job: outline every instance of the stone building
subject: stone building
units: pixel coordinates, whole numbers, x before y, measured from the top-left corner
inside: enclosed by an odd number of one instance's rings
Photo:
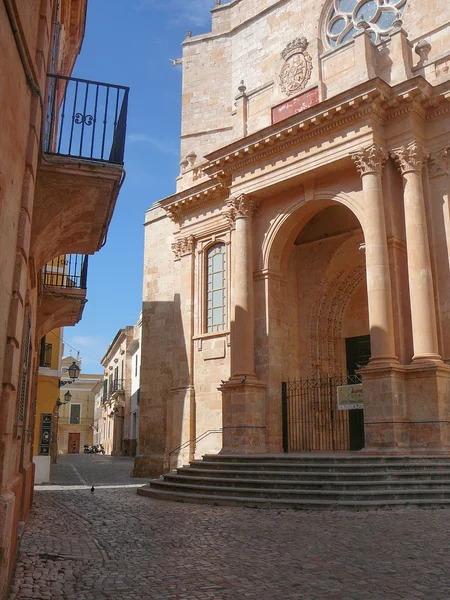
[[[33,446],[34,415],[41,338],[55,328],[75,324],[81,317],[86,298],[88,256],[100,249],[104,243],[124,175],[123,164],[128,92],[128,88],[71,78],[71,73],[83,40],[86,17],[87,0],[4,0],[0,6],[0,102],[2,109],[2,132],[0,142],[0,362],[1,393],[0,414],[0,598],[4,598],[11,578],[20,526],[26,521],[31,502],[34,477]]]
[[[97,384],[103,380],[102,375],[85,373],[82,368],[77,380],[70,380],[68,373],[68,368],[74,361],[81,369],[83,361],[75,359],[71,356],[62,358],[62,380],[67,382],[61,387],[60,400],[63,401],[65,393],[70,392],[70,400],[59,407],[58,413],[57,454],[78,454],[83,453],[84,445],[91,445],[93,441],[95,398],[95,391]]]
[[[450,448],[450,302],[448,170],[450,139],[450,4],[441,0],[322,0],[235,0],[223,5],[219,0],[212,12],[212,31],[184,39],[182,60],[183,80],[181,169],[175,194],[154,204],[146,214],[143,305],[139,450],[134,474],[157,475],[169,468],[169,456],[176,455],[179,464],[204,453],[277,453],[296,448],[285,435],[302,420],[283,411],[282,383],[292,379],[313,382],[360,373],[364,400],[364,452],[448,452]],[[325,413],[312,408],[318,427],[294,432],[301,440],[331,427]],[[344,427],[352,429],[353,411],[348,411]]]
[[[130,415],[131,393],[131,365],[128,348],[133,339],[134,329],[131,325],[119,330],[103,356],[101,363],[104,368],[103,386],[102,411],[100,419],[100,438],[107,455],[121,456],[130,454]]]

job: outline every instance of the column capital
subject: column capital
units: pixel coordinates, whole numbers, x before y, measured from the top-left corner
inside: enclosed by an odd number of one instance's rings
[[[440,150],[434,153],[430,154],[428,161],[428,171],[430,178],[436,177],[449,174],[449,152],[448,148],[443,150]]]
[[[377,144],[374,144],[370,146],[362,149],[350,155],[355,164],[358,171],[361,176],[371,173],[377,173],[381,174],[384,164],[389,156],[386,150],[381,146]]]
[[[195,246],[195,238],[192,234],[188,236],[177,240],[171,246],[173,251],[175,255],[175,260],[179,260],[183,256],[191,254],[194,250]]]
[[[242,194],[238,196],[229,198],[226,203],[226,208],[224,213],[229,222],[231,228],[235,223],[236,219],[243,218],[251,219],[259,205],[257,201],[253,200],[250,195]]]
[[[403,175],[409,172],[421,172],[429,154],[425,148],[417,142],[414,141],[406,146],[403,146],[391,152],[391,157],[394,159]]]

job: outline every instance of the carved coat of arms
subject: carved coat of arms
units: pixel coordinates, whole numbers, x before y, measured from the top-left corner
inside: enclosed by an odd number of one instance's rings
[[[311,76],[312,68],[312,60],[310,55],[306,51],[308,44],[307,38],[302,37],[295,40],[289,44],[282,53],[282,58],[285,61],[280,73],[280,82],[283,92],[287,95],[291,95],[304,89]]]

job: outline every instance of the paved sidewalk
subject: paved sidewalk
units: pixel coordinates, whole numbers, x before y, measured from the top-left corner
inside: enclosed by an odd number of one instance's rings
[[[450,600],[450,510],[428,510],[404,509],[386,512],[315,512],[275,511],[188,505],[164,502],[137,496],[135,489],[124,486],[146,483],[129,477],[131,460],[87,455],[63,460],[54,473],[54,482],[66,484],[36,492],[34,507],[22,540],[18,567],[10,600],[34,599],[71,600],[217,600],[291,600]],[[91,483],[99,486],[93,494],[89,490]],[[80,477],[89,484],[80,490]]]

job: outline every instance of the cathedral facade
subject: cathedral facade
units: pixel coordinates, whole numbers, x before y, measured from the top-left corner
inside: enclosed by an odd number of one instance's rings
[[[450,451],[450,232],[448,150],[450,146],[450,5],[443,0],[357,0],[233,0],[223,6],[219,0],[212,12],[212,32],[184,39],[181,161],[176,194],[158,202],[146,213],[140,402],[139,454],[135,463],[135,475],[157,475],[204,453],[258,454],[307,449],[355,449],[369,453],[441,453]],[[363,409],[339,412],[335,402],[339,382],[363,399]],[[336,447],[333,426],[338,417],[346,433]],[[359,418],[360,444],[352,448],[351,436]],[[302,392],[296,405],[287,392],[296,386]],[[328,400],[323,398],[324,380],[329,387]]]

